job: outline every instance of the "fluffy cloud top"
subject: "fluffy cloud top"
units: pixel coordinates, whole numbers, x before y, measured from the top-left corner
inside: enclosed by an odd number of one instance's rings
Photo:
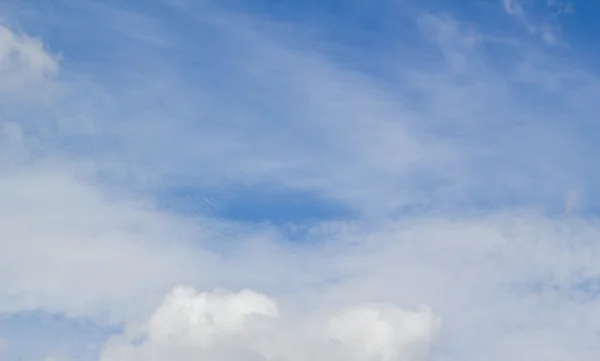
[[[378,304],[357,305],[294,319],[280,313],[276,303],[264,295],[249,291],[234,293],[220,291],[213,293],[199,293],[188,287],[178,287],[169,294],[147,323],[137,327],[143,331],[139,334],[133,333],[113,339],[102,353],[100,361],[148,361],[169,359],[182,361],[204,359],[217,361],[236,360],[240,358],[255,360],[317,361],[336,360],[369,361],[408,361],[425,360],[431,344],[441,325],[440,321],[428,308],[423,307],[417,311],[407,311],[392,305]]]

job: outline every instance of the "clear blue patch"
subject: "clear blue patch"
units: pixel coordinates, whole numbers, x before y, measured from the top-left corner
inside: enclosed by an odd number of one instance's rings
[[[597,59],[598,53],[600,50],[600,37],[597,36],[600,31],[600,22],[598,22],[598,14],[600,14],[600,2],[594,1],[582,1],[580,2],[574,2],[574,11],[568,16],[563,17],[561,23],[562,34],[571,48],[575,49],[580,61],[584,63],[588,69],[593,69],[596,73],[600,70]]]
[[[285,224],[290,223],[311,223],[316,221],[346,219],[354,217],[354,212],[343,205],[322,198],[312,193],[298,190],[280,190],[264,187],[239,186],[225,190],[206,190],[189,187],[173,187],[160,192],[158,199],[159,208],[186,215],[203,214],[234,221],[257,223]]]

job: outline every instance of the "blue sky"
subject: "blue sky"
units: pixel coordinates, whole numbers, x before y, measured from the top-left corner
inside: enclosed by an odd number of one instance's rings
[[[4,241],[0,243],[0,360],[188,361],[197,357],[218,361],[246,359],[391,361],[548,360],[595,360],[599,352],[600,310],[594,285],[600,280],[599,173],[596,165],[600,83],[596,58],[600,43],[595,37],[600,4],[561,0],[377,1],[197,1],[175,0],[123,1],[0,1],[0,224]]]

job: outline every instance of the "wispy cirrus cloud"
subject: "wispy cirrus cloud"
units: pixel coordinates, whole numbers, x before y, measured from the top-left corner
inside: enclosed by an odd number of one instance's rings
[[[0,186],[0,225],[6,240],[0,247],[0,309],[11,316],[11,325],[35,311],[67,318],[65,334],[76,334],[81,318],[115,336],[110,341],[99,336],[85,356],[60,350],[81,349],[84,337],[44,343],[43,333],[19,334],[0,328],[0,336],[10,341],[6,357],[32,359],[61,354],[76,360],[152,360],[159,356],[184,361],[199,353],[220,361],[245,356],[258,360],[348,359],[348,353],[357,360],[549,360],[590,360],[597,355],[596,330],[598,266],[597,221],[589,212],[598,197],[592,156],[596,149],[590,125],[597,113],[597,77],[593,70],[574,65],[552,49],[537,47],[515,35],[491,36],[483,24],[468,23],[455,15],[421,10],[417,21],[407,19],[404,6],[394,7],[399,24],[377,31],[398,46],[359,52],[349,39],[334,43],[318,32],[302,35],[305,19],[280,20],[277,10],[244,9],[231,5],[149,2],[146,6],[62,1],[51,11],[41,3],[11,7],[1,49],[12,49],[1,61],[16,70],[13,83],[38,94],[14,99],[15,87],[1,95],[2,155]],[[281,200],[273,211],[285,220],[277,224],[269,217],[254,223],[250,214],[228,219],[223,208],[250,193],[255,197],[247,209],[265,207],[265,199],[277,193]],[[340,214],[306,221],[292,216],[294,192],[302,192],[316,210],[333,204]],[[172,198],[171,189],[187,189],[188,215],[161,206],[157,197]],[[345,29],[365,37],[360,19],[347,15]],[[41,36],[47,44],[16,32],[17,24]],[[396,26],[406,30],[401,43],[393,40]],[[380,74],[359,68],[362,64],[376,64]],[[30,350],[15,346],[36,342],[41,347]],[[366,17],[378,15],[376,8],[363,8]],[[586,200],[578,206],[574,193]]]
[[[560,0],[531,1],[511,0],[502,0],[503,7],[507,13],[520,21],[530,33],[539,36],[542,41],[549,45],[555,45],[563,43],[557,37],[559,30],[556,19],[561,16],[573,12],[574,8],[572,2]],[[536,8],[542,7],[542,16],[539,16],[537,10],[529,11],[529,7]]]

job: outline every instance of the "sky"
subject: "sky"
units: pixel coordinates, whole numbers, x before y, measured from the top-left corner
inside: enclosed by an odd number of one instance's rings
[[[0,361],[480,361],[593,361],[600,355],[600,173],[597,169],[600,98],[598,2],[557,0],[318,0],[143,0],[0,1]]]

